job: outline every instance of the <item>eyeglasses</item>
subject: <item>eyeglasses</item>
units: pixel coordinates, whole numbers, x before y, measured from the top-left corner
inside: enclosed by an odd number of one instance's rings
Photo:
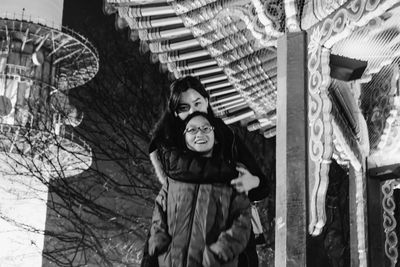
[[[187,134],[193,135],[197,134],[199,131],[199,130],[203,133],[207,134],[214,130],[214,127],[209,125],[205,125],[203,126],[192,128],[186,128],[183,133],[184,134],[189,133]]]

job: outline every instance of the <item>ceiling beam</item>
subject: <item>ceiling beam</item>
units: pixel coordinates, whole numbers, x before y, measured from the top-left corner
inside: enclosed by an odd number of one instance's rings
[[[368,170],[369,177],[374,179],[378,179],[382,181],[388,180],[391,179],[396,179],[400,178],[400,164],[393,164],[389,165],[372,168]]]

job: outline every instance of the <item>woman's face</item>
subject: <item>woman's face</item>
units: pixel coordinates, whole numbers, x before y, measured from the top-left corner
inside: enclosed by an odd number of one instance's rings
[[[185,120],[187,117],[189,115],[196,111],[207,113],[208,103],[208,99],[205,98],[195,90],[193,89],[189,89],[186,91],[181,93],[181,94],[178,106],[176,110],[176,114],[181,120]]]
[[[205,156],[211,156],[215,140],[215,137],[213,128],[210,124],[208,120],[202,116],[196,116],[191,119],[187,124],[184,133],[185,141],[188,148],[193,151],[202,153]]]

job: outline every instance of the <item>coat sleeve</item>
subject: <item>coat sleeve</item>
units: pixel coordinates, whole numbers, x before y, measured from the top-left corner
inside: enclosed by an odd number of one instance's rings
[[[163,168],[159,154],[157,150],[153,150],[149,155],[150,156],[150,160],[154,169],[156,175],[158,179],[158,180],[161,184],[165,184],[166,180],[167,180],[167,176],[164,171]]]
[[[258,187],[250,190],[248,194],[250,201],[258,201],[263,199],[267,197],[269,193],[270,188],[269,187],[268,181],[266,177],[261,170],[256,161],[253,155],[245,145],[239,138],[236,138],[236,142],[237,152],[238,157],[237,161],[245,165],[251,174],[256,176],[259,178],[260,182]]]
[[[150,256],[157,256],[161,254],[166,251],[171,241],[171,237],[168,233],[167,216],[167,205],[168,187],[168,183],[165,183],[162,187],[155,201],[155,207],[154,207],[152,219],[150,231],[150,235],[148,247]]]
[[[258,201],[263,199],[267,197],[269,193],[269,185],[267,179],[256,162],[255,158],[240,138],[234,132],[229,126],[225,124],[222,120],[218,119],[218,126],[223,132],[225,140],[227,144],[225,152],[225,157],[231,158],[236,162],[243,164],[249,171],[253,175],[258,177],[260,181],[259,186],[251,190],[248,195],[251,201]],[[267,177],[268,177],[272,174],[269,167]]]
[[[212,158],[203,157],[197,153],[189,152],[185,152],[172,148],[165,148],[161,150],[160,157],[162,161],[165,173],[169,178],[183,182],[203,184],[208,183],[229,183],[232,179],[237,177],[238,175],[234,164],[229,161],[224,161],[219,158]]]
[[[225,258],[227,263],[232,260],[245,250],[248,243],[251,232],[251,213],[250,202],[247,196],[243,194],[235,194],[235,196],[231,202],[229,220],[227,220],[231,223],[231,227],[221,233],[220,234],[216,242],[209,246],[210,250],[214,252],[220,260]]]

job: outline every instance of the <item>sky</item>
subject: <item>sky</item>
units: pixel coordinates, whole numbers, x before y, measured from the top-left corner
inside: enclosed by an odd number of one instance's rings
[[[13,13],[17,17],[24,15],[25,18],[30,18],[31,21],[38,21],[49,26],[59,29],[62,22],[62,8],[64,0],[43,0],[39,1],[13,0],[1,0],[1,6],[2,10],[7,10],[8,13]]]

